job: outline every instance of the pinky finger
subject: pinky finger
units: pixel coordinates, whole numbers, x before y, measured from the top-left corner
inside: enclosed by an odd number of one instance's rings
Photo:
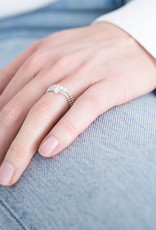
[[[42,142],[39,149],[40,154],[45,157],[52,157],[60,152],[72,143],[92,122],[100,115],[117,104],[117,98],[112,85],[111,81],[104,80],[95,84],[88,89],[77,99],[73,105],[69,110],[58,122],[53,128],[47,136]]]
[[[0,94],[1,94],[9,82],[18,70],[30,55],[34,52],[35,52],[39,45],[41,41],[42,40],[39,40],[35,42],[30,46],[21,54],[17,57],[11,62],[0,70]]]

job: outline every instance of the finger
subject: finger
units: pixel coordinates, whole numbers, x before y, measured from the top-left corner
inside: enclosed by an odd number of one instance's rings
[[[0,109],[2,109],[11,99],[12,98],[27,84],[34,78],[36,77],[43,67],[46,62],[46,57],[43,58],[42,54],[36,52],[34,53],[33,53],[17,72],[14,77],[15,78],[12,78],[7,86],[3,91],[0,98]],[[54,60],[53,61],[54,63]]]
[[[71,108],[58,122],[52,129],[47,136],[42,142],[39,148],[39,152],[42,156],[49,157],[54,156],[59,153],[73,142],[92,122],[100,115],[109,109],[116,105],[119,100],[119,92],[118,88],[113,87],[112,81],[102,80],[104,81],[100,81],[92,86],[79,97]]]
[[[39,50],[33,53],[22,66],[17,72],[13,78],[12,78],[7,86],[4,90],[0,97],[0,110],[16,95],[18,91],[31,81],[31,80],[37,76],[40,71],[41,71],[45,74],[51,67],[52,71],[55,69],[57,70],[57,76],[64,68],[68,68],[70,71],[80,65],[87,57],[90,53],[91,51],[84,55],[84,51],[82,47],[75,47],[75,44],[74,44],[70,46],[69,50],[68,47],[63,47],[60,51],[60,48],[54,49],[52,53],[47,49]],[[75,60],[76,62],[73,61]]]
[[[1,111],[0,114],[0,128],[1,126],[0,133],[0,150],[1,148],[0,155],[0,163],[1,163],[11,143],[15,137],[24,121],[26,116],[31,108],[43,94],[43,92],[44,88],[42,84],[42,89],[38,82],[34,79],[27,85],[21,90],[18,93]],[[36,86],[36,90],[31,90],[35,88]]]
[[[0,70],[0,94],[1,94],[7,85],[13,77],[18,70],[29,56],[37,49],[41,41],[39,40],[34,43],[25,51],[10,63],[4,67]]]
[[[15,183],[20,177],[28,165],[31,159],[38,148],[39,145],[45,136],[49,131],[54,124],[60,119],[69,108],[69,104],[68,100],[64,96],[60,94],[56,95],[52,93],[45,94],[34,106],[30,111],[21,128],[14,140],[10,146],[0,170],[0,183],[4,185],[10,185]],[[83,90],[83,82],[79,81],[79,86],[75,80],[75,79],[69,81],[66,79],[61,82],[57,83],[66,87],[68,84],[68,88],[72,94],[71,85],[74,87],[74,93],[73,95],[75,99],[79,91]],[[10,165],[9,167],[14,170],[8,172],[8,164]],[[6,175],[4,177],[4,171]],[[30,136],[31,133],[31,138]]]
[[[47,73],[41,71],[36,78],[32,80],[11,99],[9,103],[7,103],[1,111],[0,116],[0,150],[1,148],[0,157],[0,163],[2,162],[11,143],[17,134],[23,123],[29,111],[33,106],[44,94],[49,86],[58,82],[62,81],[66,76],[71,75],[75,76],[75,72],[79,67],[84,60],[82,56],[76,55],[77,56],[65,57],[61,58],[53,67],[53,68],[48,70]],[[66,65],[71,62],[73,59],[73,64],[67,68]],[[81,76],[81,72],[76,73]],[[78,56],[79,57],[81,61],[78,61]],[[83,77],[80,78],[83,79]]]

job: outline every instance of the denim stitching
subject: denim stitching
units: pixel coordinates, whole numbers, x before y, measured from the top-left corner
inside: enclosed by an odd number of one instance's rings
[[[27,228],[23,226],[23,225],[18,219],[12,212],[9,207],[5,206],[7,205],[3,203],[5,202],[2,202],[2,200],[0,200],[0,204],[7,210],[14,219],[14,221],[15,219],[17,223],[21,226],[23,230],[27,230]]]

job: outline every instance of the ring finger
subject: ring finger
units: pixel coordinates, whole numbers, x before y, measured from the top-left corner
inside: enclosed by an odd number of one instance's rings
[[[32,107],[41,97],[44,93],[47,88],[50,84],[55,84],[55,83],[60,81],[66,76],[70,75],[79,68],[79,67],[84,60],[84,57],[81,58],[80,54],[76,52],[76,55],[72,57],[73,63],[72,65],[67,68],[66,66],[69,62],[71,58],[70,56],[68,57],[64,57],[58,60],[53,67],[52,67],[45,72],[45,70],[42,71],[16,94],[10,102],[1,110],[0,117],[0,145],[1,149],[0,158],[0,163],[1,163],[11,142],[12,142],[20,128],[25,118],[29,111]],[[80,59],[78,62],[78,57],[80,57]]]
[[[39,145],[46,135],[55,124],[66,112],[69,108],[69,103],[64,95],[58,94],[57,96],[50,92],[50,93],[46,94],[34,105],[30,111],[19,132],[14,140],[11,145],[7,153],[3,163],[0,172],[4,168],[4,164],[6,169],[3,171],[10,169],[9,173],[5,173],[5,178],[0,177],[0,182],[5,185],[14,184],[20,177],[28,165],[31,159],[35,153],[39,146]],[[79,85],[75,78],[68,77],[60,82],[58,84],[68,88],[68,89],[72,94],[75,99],[88,88],[87,84],[85,85],[83,81],[79,81]],[[29,137],[31,132],[31,138]]]
[[[72,45],[70,43],[70,50],[68,45],[67,45],[63,47],[59,47],[53,48],[52,52],[49,52],[49,49],[39,49],[37,50],[28,57],[27,58],[16,73],[14,73],[15,75],[10,81],[0,96],[0,111],[18,92],[18,91],[31,81],[31,80],[37,76],[40,71],[45,72],[51,68],[56,70],[56,74],[60,73],[65,66],[70,70],[71,70],[80,64],[81,64],[82,60],[86,59],[87,55],[87,54],[84,55],[83,47],[85,44],[79,46],[75,46],[74,42]],[[91,51],[87,53],[89,55]],[[80,61],[78,61],[78,56],[79,58]],[[71,64],[72,61],[72,66]]]

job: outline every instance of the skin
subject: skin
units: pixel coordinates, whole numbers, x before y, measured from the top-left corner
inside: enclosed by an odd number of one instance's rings
[[[8,162],[14,168],[14,174],[6,186],[12,185],[18,181],[27,167],[37,149],[44,157],[53,157],[67,147],[100,115],[112,107],[120,105],[152,91],[156,86],[156,60],[139,44],[129,35],[118,27],[108,23],[103,22],[84,27],[75,29],[71,29],[58,32],[34,43],[22,54],[4,68],[0,70],[0,147],[0,163]],[[69,104],[67,100],[63,95],[51,93],[45,94],[47,88],[54,84],[60,84],[67,88],[72,94],[75,100],[73,105],[69,110]],[[55,137],[58,141],[58,147],[47,156],[43,149],[42,144],[50,136]]]

